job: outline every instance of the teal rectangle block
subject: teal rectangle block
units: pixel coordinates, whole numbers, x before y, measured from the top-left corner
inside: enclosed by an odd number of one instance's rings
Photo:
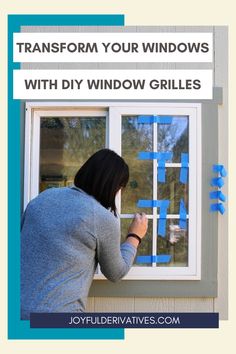
[[[13,100],[13,69],[20,69],[20,63],[13,63],[13,32],[20,32],[21,26],[124,26],[124,15],[120,14],[108,15],[109,14],[100,15],[86,14],[84,15],[9,15],[8,18],[8,339],[108,339],[124,340],[124,329],[120,328],[115,329],[107,328],[87,329],[89,328],[75,329],[31,329],[28,321],[24,321],[20,320],[20,187],[21,183],[20,178],[20,152],[22,148],[20,138],[20,100]]]

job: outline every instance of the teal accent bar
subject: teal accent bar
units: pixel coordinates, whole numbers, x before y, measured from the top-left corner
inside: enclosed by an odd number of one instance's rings
[[[8,20],[9,24],[12,24],[14,32],[20,32],[20,26],[124,26],[125,22],[125,16],[122,14],[116,14],[112,15],[106,14],[81,14],[76,15],[72,14],[65,14],[61,15],[59,14],[55,15],[45,14],[32,14],[19,15],[12,14],[8,16]]]
[[[124,15],[59,15],[40,15],[9,15],[8,18],[8,339],[93,339],[113,339],[124,340],[124,329],[120,328],[113,329],[109,328],[90,329],[86,328],[80,329],[30,329],[29,322],[20,320],[20,185],[20,151],[21,147],[20,140],[20,100],[13,100],[13,69],[20,69],[20,63],[13,63],[13,32],[20,32],[20,26],[120,26],[124,26]]]

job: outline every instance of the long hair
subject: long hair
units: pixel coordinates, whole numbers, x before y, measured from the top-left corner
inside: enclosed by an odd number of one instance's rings
[[[115,202],[115,197],[120,188],[124,187],[127,185],[129,178],[129,169],[123,158],[113,151],[108,149],[102,149],[93,154],[76,173],[74,180],[74,185],[93,197],[107,209],[110,209],[117,217],[117,212]]]

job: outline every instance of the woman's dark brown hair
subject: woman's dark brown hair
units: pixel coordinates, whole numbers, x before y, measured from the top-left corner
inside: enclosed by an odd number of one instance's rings
[[[120,188],[124,187],[127,185],[129,178],[129,169],[123,158],[113,151],[108,149],[101,149],[90,157],[79,170],[76,174],[74,180],[74,185],[92,196],[106,208],[111,210],[116,217],[117,213],[115,202],[115,197]]]

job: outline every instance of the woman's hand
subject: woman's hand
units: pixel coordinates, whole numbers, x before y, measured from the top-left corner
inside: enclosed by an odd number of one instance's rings
[[[143,238],[146,234],[148,227],[148,220],[145,213],[140,213],[142,214],[136,213],[138,214],[135,214],[134,218],[128,230],[128,233],[132,233],[136,234],[141,238]]]
[[[148,220],[145,213],[137,214],[139,213],[135,214],[134,218],[128,230],[128,234],[131,233],[135,234],[141,238],[142,239],[146,234],[148,227]],[[135,247],[137,248],[139,245],[139,240],[135,237],[129,236],[125,241],[131,244]]]

